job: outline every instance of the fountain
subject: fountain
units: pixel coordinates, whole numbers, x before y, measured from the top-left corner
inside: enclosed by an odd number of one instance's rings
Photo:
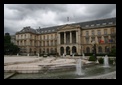
[[[65,56],[63,52],[63,58]]]
[[[84,52],[83,54],[83,58],[85,58]]]
[[[84,75],[82,68],[82,63],[81,59],[78,59],[76,63],[76,74],[79,75]]]
[[[21,73],[15,75],[10,78],[11,79],[67,79],[82,78],[96,76],[103,76],[101,75],[109,73],[115,71],[116,71],[116,65],[112,65],[111,68],[107,69],[109,68],[103,68],[103,65],[99,64],[94,64],[96,65],[90,64],[84,64],[83,66],[83,60],[81,58],[77,59],[76,64],[74,64],[75,60],[74,62],[74,59],[72,59],[73,61],[73,63],[68,63],[67,61],[72,60],[70,59],[62,59],[62,58],[58,60],[58,58],[56,63],[54,59],[51,60],[53,61],[51,61],[47,59],[46,60],[42,59],[43,60],[39,61],[45,64],[41,64],[43,65],[39,64],[38,67],[39,69],[35,70],[34,68],[35,71],[38,71],[38,73],[33,73],[33,72],[33,68],[32,70],[28,69],[27,72],[30,72],[31,71],[32,73]],[[46,64],[43,62],[48,61],[51,63],[47,64]],[[44,69],[40,69],[40,66],[43,68]],[[107,57],[106,55],[105,57]],[[58,65],[57,63],[58,61]],[[25,72],[26,70],[24,71]]]
[[[17,57],[19,55],[17,52]]]
[[[109,67],[108,57],[109,56],[105,55],[104,60],[104,67]]]
[[[29,56],[29,54],[26,55]]]
[[[38,56],[39,58],[39,54],[38,52]]]
[[[74,57],[74,52],[72,55],[73,59]]]

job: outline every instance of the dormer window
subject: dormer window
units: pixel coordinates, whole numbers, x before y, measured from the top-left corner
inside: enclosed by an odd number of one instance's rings
[[[84,27],[89,27],[89,25],[87,25]]]
[[[106,25],[106,23],[102,23],[102,25]]]
[[[90,25],[93,26],[94,26],[94,24]]]
[[[109,22],[109,24],[113,24],[113,22]]]
[[[98,26],[101,24],[96,24]]]

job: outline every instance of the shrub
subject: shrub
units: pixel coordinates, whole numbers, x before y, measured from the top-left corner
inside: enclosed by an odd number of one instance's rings
[[[116,57],[114,61],[115,61],[116,64]]]
[[[103,64],[104,63],[104,59],[103,58],[99,58],[99,60],[98,58],[99,64]]]
[[[109,64],[113,64],[113,61],[115,61],[109,58]]]
[[[94,57],[93,55],[89,57],[89,61],[96,61],[95,55]]]

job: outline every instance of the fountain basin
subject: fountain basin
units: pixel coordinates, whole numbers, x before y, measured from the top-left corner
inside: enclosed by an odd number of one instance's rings
[[[110,68],[106,68],[102,67],[104,65],[95,65],[91,66],[85,66],[82,68],[84,72],[84,75],[79,76],[81,75],[76,75],[76,71],[75,67],[71,69],[62,71],[62,70],[47,71],[46,73],[46,71],[38,73],[34,73],[22,74],[17,74],[11,77],[10,79],[68,79],[81,78],[95,76],[101,75],[115,71],[116,71],[116,66],[113,66],[113,64]]]

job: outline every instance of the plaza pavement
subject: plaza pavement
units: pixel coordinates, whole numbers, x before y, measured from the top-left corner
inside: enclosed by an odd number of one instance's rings
[[[22,71],[23,69],[23,73],[27,73],[28,73],[33,70],[35,70],[31,73],[35,73],[42,69],[42,66],[47,66],[49,65],[53,67],[67,65],[75,65],[76,61],[75,59],[69,58],[62,58],[48,57],[46,58],[34,56],[4,56],[4,71],[7,70],[20,70]],[[83,78],[77,78],[80,79],[116,79],[116,70],[115,72],[109,73],[104,75],[96,76],[89,77]],[[86,60],[81,60],[84,62],[86,62]],[[29,70],[29,72],[26,71],[26,72],[25,71],[25,70]]]

